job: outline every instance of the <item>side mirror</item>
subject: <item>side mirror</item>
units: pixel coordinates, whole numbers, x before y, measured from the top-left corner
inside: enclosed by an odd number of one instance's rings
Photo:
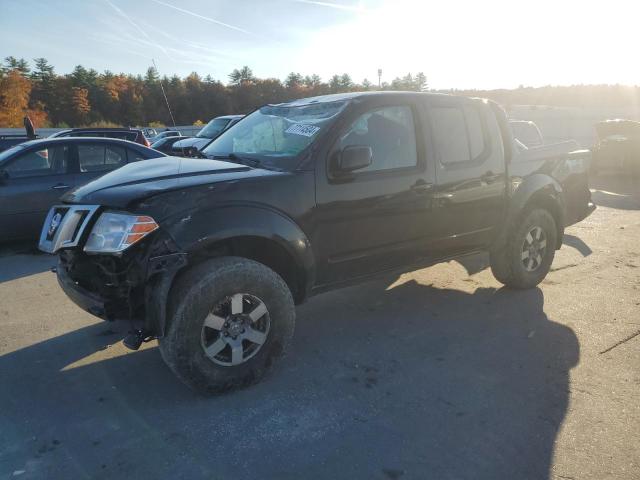
[[[372,162],[373,153],[371,147],[365,146],[352,145],[344,148],[339,154],[337,166],[338,171],[344,173],[352,172],[369,166]]]

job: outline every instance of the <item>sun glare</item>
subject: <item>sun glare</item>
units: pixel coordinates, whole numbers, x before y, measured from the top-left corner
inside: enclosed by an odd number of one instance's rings
[[[411,72],[424,71],[435,88],[459,87],[468,88],[514,87],[522,84],[531,85],[593,83],[638,83],[640,68],[630,60],[636,55],[635,25],[639,8],[635,2],[613,1],[606,3],[565,1],[513,2],[491,0],[483,2],[460,1],[440,2],[406,1],[389,2],[354,13],[352,20],[320,31],[300,54],[300,70],[316,71],[325,76],[338,71],[350,72],[357,82],[366,77],[375,82],[377,68],[383,68],[383,81]]]

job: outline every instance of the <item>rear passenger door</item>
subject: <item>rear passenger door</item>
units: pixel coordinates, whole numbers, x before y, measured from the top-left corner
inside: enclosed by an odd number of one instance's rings
[[[445,253],[452,253],[484,247],[490,243],[496,228],[501,222],[505,207],[506,181],[506,169],[503,146],[497,122],[489,106],[481,100],[451,97],[431,97],[428,101],[428,110],[435,153],[437,186],[435,191],[437,248]]]
[[[126,164],[127,162],[127,153],[125,148],[121,146],[107,143],[89,142],[77,143],[77,150],[79,170],[77,185],[83,185],[90,181]]]

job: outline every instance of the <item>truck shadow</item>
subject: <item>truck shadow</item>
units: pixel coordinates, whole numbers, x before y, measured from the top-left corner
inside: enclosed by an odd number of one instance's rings
[[[474,275],[490,267],[490,259],[488,253],[483,252],[460,257],[454,260],[464,268],[469,276]],[[577,236],[565,233],[563,239],[563,246],[567,246],[573,248],[579,252],[584,257],[588,257],[594,252],[582,239]]]
[[[14,280],[44,272],[49,270],[56,265],[56,258],[46,254],[36,255],[30,255],[18,254],[4,257],[0,256],[0,283],[8,282]]]
[[[14,242],[10,243],[0,243],[0,283],[6,282],[46,271],[56,264],[56,258],[50,255],[46,255],[38,251],[37,245],[32,242]]]
[[[573,330],[545,316],[543,292],[537,289],[527,291],[481,288],[471,292],[425,285],[413,280],[399,284],[379,281],[318,296],[299,308],[297,331],[292,350],[277,370],[260,384],[238,392],[209,399],[198,397],[181,385],[165,367],[155,347],[124,355],[116,346],[94,353],[119,337],[105,324],[97,324],[0,356],[0,380],[9,395],[0,396],[0,452],[0,473],[24,462],[36,462],[57,478],[80,476],[116,478],[125,474],[137,478],[165,478],[178,471],[184,478],[255,478],[258,471],[260,478],[549,478],[554,442],[567,410],[570,370],[579,360],[579,344]]]

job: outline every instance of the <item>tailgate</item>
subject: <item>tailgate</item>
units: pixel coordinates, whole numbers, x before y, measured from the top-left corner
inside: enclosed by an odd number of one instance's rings
[[[559,163],[552,175],[561,185],[565,194],[565,226],[569,226],[582,220],[595,210],[595,206],[591,199],[591,193],[589,187],[589,174],[591,158],[591,152],[588,150],[579,150],[570,153]]]

